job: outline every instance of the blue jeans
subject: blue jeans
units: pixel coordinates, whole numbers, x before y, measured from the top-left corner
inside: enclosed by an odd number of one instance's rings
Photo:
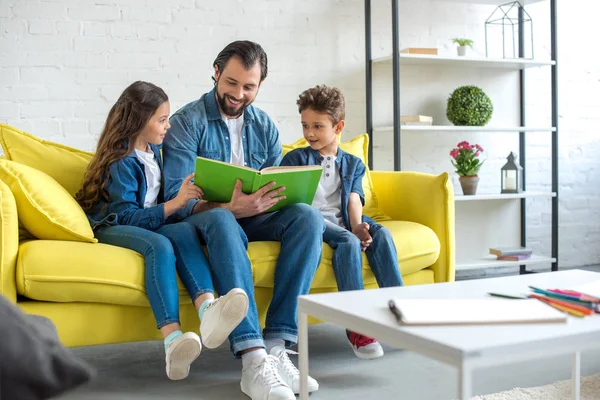
[[[172,323],[179,323],[179,299],[177,278],[177,273],[193,301],[203,294],[214,292],[208,261],[204,253],[199,239],[194,227],[186,222],[162,225],[156,232],[134,226],[119,225],[104,227],[97,230],[95,235],[99,242],[126,248],[138,252],[145,258],[145,285],[148,298],[157,323],[157,329]]]
[[[343,227],[327,222],[325,231],[323,235],[323,241],[333,249],[332,263],[339,291],[358,290],[364,289],[362,270],[362,246],[360,240],[351,232]],[[404,286],[399,268],[397,252],[390,231],[384,227],[373,222],[369,222],[372,242],[365,251],[366,255],[379,287]]]
[[[298,204],[283,208],[279,211],[236,220],[231,212],[222,208],[217,208],[194,214],[184,220],[196,227],[207,245],[214,284],[218,293],[225,293],[235,287],[245,290],[250,300],[249,311],[244,319],[229,336],[231,349],[235,356],[243,350],[255,347],[264,347],[264,342],[261,333],[256,304],[254,300],[254,285],[251,264],[247,254],[248,241],[278,241],[282,243],[275,270],[273,297],[268,310],[263,334],[265,339],[283,339],[288,346],[297,343],[297,296],[308,293],[322,254],[322,235],[324,228],[323,218],[317,210],[305,204]]]

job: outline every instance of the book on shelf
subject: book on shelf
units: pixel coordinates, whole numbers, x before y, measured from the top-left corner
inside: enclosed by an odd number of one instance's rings
[[[401,116],[400,117],[400,124],[403,125],[432,125],[434,119],[430,116],[418,115],[403,115]]]
[[[436,48],[416,48],[410,47],[412,48],[407,48],[400,50],[400,53],[409,54],[415,54],[434,55],[438,55],[438,49]]]
[[[519,261],[526,260],[531,258],[531,254],[516,254],[514,255],[509,255],[497,256],[497,260],[506,261]]]
[[[511,256],[532,255],[532,249],[525,247],[496,247],[489,249],[489,253],[498,256]]]
[[[267,211],[275,211],[288,205],[300,203],[311,204],[314,198],[320,179],[322,171],[321,166],[277,166],[265,168],[259,171],[248,167],[236,165],[197,156],[196,163],[194,183],[203,190],[203,200],[215,202],[230,202],[238,178],[242,181],[242,191],[247,194],[254,193],[262,187],[273,181],[277,182],[274,189],[284,186],[285,190],[280,195],[287,197]]]
[[[388,306],[399,324],[411,326],[450,325],[477,325],[500,324],[551,323],[563,323],[567,321],[567,316],[562,312],[535,299],[510,300],[504,299],[480,298],[465,298],[461,299],[441,298],[424,298],[420,299],[408,298],[395,298],[390,300]]]

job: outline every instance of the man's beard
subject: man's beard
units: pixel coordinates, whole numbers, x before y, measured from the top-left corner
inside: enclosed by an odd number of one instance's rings
[[[218,91],[216,91],[217,100],[222,112],[228,117],[237,118],[242,115],[247,107],[250,103],[242,101],[240,104],[239,108],[231,107],[227,102],[227,95],[221,96]]]

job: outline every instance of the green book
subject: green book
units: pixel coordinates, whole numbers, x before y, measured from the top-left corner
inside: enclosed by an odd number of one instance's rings
[[[276,182],[274,189],[285,186],[285,190],[280,195],[286,195],[286,199],[281,201],[267,211],[275,211],[288,205],[300,203],[312,204],[320,179],[322,171],[321,166],[278,166],[265,168],[260,171],[250,168],[201,157],[197,157],[196,164],[194,183],[204,191],[203,200],[214,202],[230,202],[237,179],[242,180],[242,191],[247,194],[251,194],[272,181]]]

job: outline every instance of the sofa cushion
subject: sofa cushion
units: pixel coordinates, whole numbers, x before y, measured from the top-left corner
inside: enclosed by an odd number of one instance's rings
[[[82,241],[87,242],[96,242],[88,220],[84,212],[75,200],[64,188],[48,175],[38,170],[16,162],[5,160],[0,160],[0,179],[10,187],[16,201],[19,219],[25,228],[36,237],[42,239]]]
[[[0,252],[0,293],[10,300],[16,302],[15,277],[15,269],[17,260],[18,244],[19,237],[15,234],[18,228],[18,217],[16,203],[13,195],[9,187],[0,180],[0,242],[2,245]]]
[[[143,256],[130,250],[110,245],[75,242],[40,240],[33,240],[20,244],[17,268],[17,285],[18,293],[26,297],[37,300],[59,302],[94,302],[125,305],[149,306],[145,291]],[[436,261],[440,250],[439,240],[430,228],[413,222],[395,221],[382,222],[392,233],[398,251],[400,267],[402,275],[408,275],[426,268]],[[254,283],[257,287],[272,288],[275,268],[280,248],[279,242],[251,242],[249,246],[248,253],[252,263]],[[332,250],[328,245],[324,245],[322,261],[312,282],[312,289],[333,289],[337,287],[331,264]],[[363,255],[363,275],[365,285],[377,283]],[[178,278],[180,303],[190,303],[189,297]]]
[[[417,223],[405,221],[382,221],[382,225],[389,229],[392,234],[398,252],[400,270],[402,275],[408,275],[426,268],[436,262],[440,252],[440,243],[436,234],[428,227]],[[254,281],[256,287],[273,287],[275,265],[280,248],[279,242],[252,242],[249,247],[248,252],[253,265]],[[331,262],[333,250],[324,243],[321,263],[312,282],[311,288],[315,289],[326,288],[331,289],[337,287]],[[365,254],[363,252],[363,279],[365,285],[377,283],[371,271]]]
[[[379,209],[378,201],[375,192],[368,163],[368,149],[369,139],[367,134],[362,134],[357,136],[349,141],[338,144],[342,150],[355,156],[361,159],[364,165],[367,166],[365,175],[363,179],[363,189],[365,196],[365,204],[363,208],[363,214],[368,216],[378,221],[390,220],[390,217],[388,216]],[[292,150],[309,146],[308,142],[303,137],[301,139],[289,145],[283,145],[283,155]]]
[[[74,197],[81,187],[87,167],[92,158],[93,153],[83,151],[41,139],[5,124],[0,124],[0,142],[7,159],[21,163],[46,173],[53,178]]]
[[[149,306],[145,291],[144,276],[144,260],[142,255],[131,250],[106,244],[43,240],[35,240],[22,243],[19,247],[19,255],[17,267],[17,289],[19,294],[35,300],[59,302],[93,302],[124,305]],[[180,303],[191,303],[190,298],[178,278]]]

